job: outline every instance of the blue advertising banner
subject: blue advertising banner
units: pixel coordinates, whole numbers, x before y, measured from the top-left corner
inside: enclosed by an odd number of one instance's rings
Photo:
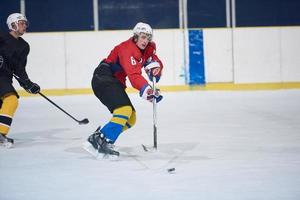
[[[203,41],[203,31],[201,30],[189,30],[189,80],[188,84],[205,84],[204,58]]]

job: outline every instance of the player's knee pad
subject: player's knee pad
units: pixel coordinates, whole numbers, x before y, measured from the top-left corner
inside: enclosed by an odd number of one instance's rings
[[[18,106],[18,99],[16,95],[12,94],[8,95],[7,95],[1,98],[2,102],[2,106],[0,110],[0,132],[6,134],[8,131],[11,125],[12,121],[12,119]]]

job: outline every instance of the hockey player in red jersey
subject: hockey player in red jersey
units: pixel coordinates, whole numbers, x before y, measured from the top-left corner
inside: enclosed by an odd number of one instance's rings
[[[28,24],[27,20],[25,16],[19,13],[14,13],[9,15],[7,19],[7,24],[10,32],[4,33],[0,33],[0,146],[5,145],[3,146],[9,147],[13,144],[14,140],[7,137],[8,132],[12,122],[13,117],[18,105],[18,99],[19,97],[15,89],[12,84],[13,73],[20,78],[19,81],[20,85],[29,93],[37,93],[40,91],[40,87],[35,83],[31,82],[26,72],[25,68],[27,61],[27,57],[29,53],[29,46],[27,42],[21,37],[26,31]]]
[[[126,78],[128,78],[132,86],[139,91],[140,96],[151,103],[155,99],[158,103],[162,98],[159,89],[153,90],[149,83],[142,75],[142,69],[144,69],[151,80],[155,77],[157,82],[160,78],[163,66],[162,63],[156,54],[156,46],[152,39],[153,35],[152,28],[146,23],[138,22],[133,30],[133,36],[127,40],[114,47],[106,59],[104,59],[95,70],[92,79],[92,87],[95,95],[108,109],[113,115],[110,121],[101,128],[100,126],[88,139],[88,141],[99,153],[119,156],[119,152],[113,149],[112,144],[114,144],[121,133],[135,124],[136,120],[136,112],[125,90],[126,86]]]

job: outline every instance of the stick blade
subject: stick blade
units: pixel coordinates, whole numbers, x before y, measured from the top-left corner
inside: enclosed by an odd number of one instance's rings
[[[89,122],[90,121],[86,118],[78,122],[80,125],[84,124],[88,124]]]
[[[156,152],[157,150],[157,148],[155,147],[147,147],[146,145],[142,144],[142,147],[145,152]]]

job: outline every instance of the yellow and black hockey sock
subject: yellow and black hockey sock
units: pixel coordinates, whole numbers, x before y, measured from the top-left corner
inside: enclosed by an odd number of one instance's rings
[[[1,97],[2,103],[2,105],[0,111],[0,133],[7,135],[12,122],[13,117],[18,106],[18,99],[16,95],[14,94],[10,94],[3,97]]]
[[[132,107],[130,106],[124,106],[119,108],[118,108],[113,111],[113,116],[111,120],[101,129],[101,131],[105,136],[108,139],[113,143],[115,142],[118,137],[122,132],[124,127],[132,114]]]
[[[136,121],[136,112],[134,111],[132,111],[132,113],[130,117],[123,128],[122,132],[130,128],[135,125]]]

